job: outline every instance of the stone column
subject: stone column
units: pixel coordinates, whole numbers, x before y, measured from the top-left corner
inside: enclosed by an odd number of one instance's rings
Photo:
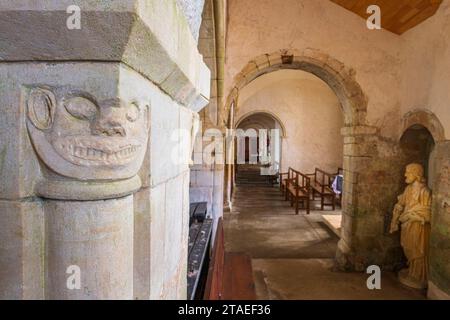
[[[33,62],[22,64],[1,64],[2,73],[9,76],[1,80],[8,90],[2,93],[2,101],[18,119],[17,124],[10,123],[11,133],[3,137],[5,154],[11,160],[4,164],[5,180],[22,188],[23,195],[17,194],[22,201],[28,197],[37,197],[41,213],[39,233],[27,240],[40,254],[39,261],[24,259],[19,264],[26,266],[33,263],[40,272],[35,281],[40,278],[41,283],[32,285],[39,287],[39,295],[51,299],[133,299],[133,193],[141,187],[141,181],[137,174],[141,167],[146,153],[150,122],[150,104],[151,98],[148,86],[131,83],[144,83],[139,75],[115,63],[60,63],[54,64]],[[80,286],[76,288],[69,288],[68,283],[71,267],[79,270]],[[9,232],[12,224],[4,219],[2,226]],[[21,227],[35,229],[34,223],[26,224]],[[21,157],[31,160],[21,163]],[[120,82],[128,77],[129,82]],[[18,149],[18,154],[11,153]],[[2,123],[2,128],[8,127]]]
[[[435,174],[432,195],[433,199],[432,206],[431,234],[430,245],[430,260],[428,297],[432,299],[450,299],[450,236],[449,232],[450,228],[450,141],[437,142],[434,150],[435,156],[433,165]]]
[[[0,179],[0,297],[10,299],[116,299],[183,298],[185,289],[188,207],[188,154],[185,163],[174,163],[164,156],[181,147],[179,142],[171,142],[177,129],[192,129],[192,115],[208,103],[210,74],[199,53],[187,21],[174,0],[128,0],[109,2],[77,1],[77,7],[67,11],[73,1],[52,1],[42,4],[25,1],[4,2],[0,3],[0,28],[2,32],[0,51]],[[79,25],[67,23],[78,17],[74,12],[79,12]],[[79,289],[75,278],[79,270]],[[180,195],[172,199],[165,194]]]
[[[344,181],[342,223],[341,239],[338,244],[337,260],[341,268],[362,271],[369,265],[374,264],[391,269],[400,259],[401,251],[398,240],[388,233],[389,218],[397,196],[402,185],[402,178],[404,170],[403,163],[397,145],[384,139],[380,138],[375,127],[365,126],[345,127],[342,131],[344,138]]]
[[[358,184],[360,181],[359,177],[362,170],[367,167],[370,162],[371,158],[364,146],[369,138],[375,134],[376,130],[370,127],[346,127],[341,130],[344,137],[344,161],[343,165],[344,173],[344,180],[342,200],[342,225],[341,238],[338,243],[337,260],[342,268],[355,268],[355,257],[358,250],[356,247],[357,245],[355,225],[357,225],[357,220],[358,200],[361,194],[359,191],[360,185]]]

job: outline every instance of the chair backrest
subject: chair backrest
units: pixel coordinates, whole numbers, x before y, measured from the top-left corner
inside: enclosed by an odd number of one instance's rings
[[[325,187],[331,187],[332,184],[334,180],[335,174],[331,174],[325,171],[318,168],[317,169],[316,167],[314,176],[315,182],[316,183],[321,187],[323,193]]]
[[[290,179],[294,178],[294,174],[295,170],[291,167],[289,167],[288,172],[288,179]]]
[[[305,174],[304,174],[300,172],[301,171],[293,170],[295,177],[293,178],[295,178],[294,182],[296,187],[300,187],[299,188],[304,190],[305,191],[309,190],[310,186],[310,177],[309,177]]]

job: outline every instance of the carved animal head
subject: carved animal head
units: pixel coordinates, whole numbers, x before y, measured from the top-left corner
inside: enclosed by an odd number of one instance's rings
[[[35,149],[39,157],[47,167],[59,174],[68,177],[83,180],[115,180],[129,178],[137,174],[145,155],[150,121],[149,116],[149,105],[135,101],[123,101],[117,98],[97,102],[89,93],[75,91],[62,88],[56,89],[45,87],[35,87],[29,89],[27,103],[27,127]]]

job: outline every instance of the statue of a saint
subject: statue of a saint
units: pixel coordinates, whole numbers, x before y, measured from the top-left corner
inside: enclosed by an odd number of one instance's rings
[[[394,209],[390,230],[391,233],[398,231],[400,224],[401,234],[401,244],[408,262],[408,268],[401,270],[399,274],[399,281],[412,288],[422,289],[427,287],[428,261],[428,247],[430,231],[431,207],[431,193],[426,184],[423,167],[419,164],[414,163],[407,166],[405,174],[407,186],[403,194],[398,197],[398,201]]]

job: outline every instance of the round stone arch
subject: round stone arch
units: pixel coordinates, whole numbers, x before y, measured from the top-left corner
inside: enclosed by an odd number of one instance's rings
[[[281,138],[286,138],[286,130],[285,126],[278,116],[277,116],[273,113],[269,111],[263,110],[254,110],[243,115],[236,121],[233,127],[233,128],[237,128],[244,120],[254,115],[259,114],[264,114],[271,118],[279,124],[281,128]]]
[[[344,117],[344,128],[340,131],[344,136],[344,159],[343,163],[344,175],[344,184],[342,210],[341,238],[339,242],[336,256],[338,264],[342,269],[354,268],[354,259],[355,253],[353,240],[355,236],[354,219],[355,206],[358,202],[356,198],[359,181],[358,176],[358,161],[355,161],[365,148],[360,148],[358,144],[362,137],[376,134],[377,129],[367,124],[366,120],[368,100],[355,78],[355,71],[327,54],[315,49],[308,48],[303,51],[295,50],[281,50],[268,54],[261,55],[251,60],[235,77],[224,107],[225,114],[229,114],[233,104],[235,109],[239,108],[238,104],[239,92],[248,84],[257,78],[265,74],[283,69],[300,70],[314,74],[328,84],[337,96],[342,106]],[[228,123],[228,128],[235,128],[234,123]]]
[[[282,50],[269,54],[264,54],[253,59],[235,76],[232,87],[226,101],[225,108],[225,114],[229,113],[232,104],[238,100],[240,90],[257,78],[268,73],[284,69],[302,70],[314,74],[328,84],[331,89],[335,92],[343,108],[344,120],[345,127],[354,126],[366,126],[367,99],[361,88],[355,79],[355,72],[352,68],[347,68],[344,64],[319,50],[307,49],[302,52],[295,50]]]
[[[406,113],[403,117],[403,127],[401,132],[399,138],[400,139],[404,132],[409,128],[415,125],[420,125],[426,128],[431,134],[435,142],[438,143],[446,140],[445,137],[445,132],[444,128],[439,120],[436,115],[432,112],[426,109],[416,109]]]

